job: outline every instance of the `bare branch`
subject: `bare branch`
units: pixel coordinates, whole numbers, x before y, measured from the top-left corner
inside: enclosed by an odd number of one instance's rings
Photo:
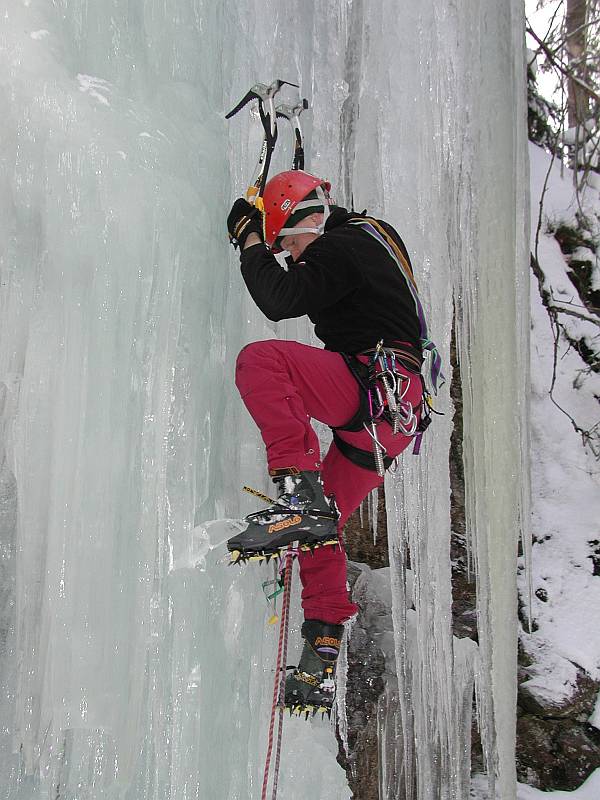
[[[549,395],[552,402],[569,420],[575,432],[581,436],[583,445],[589,447],[596,459],[600,460],[600,447],[596,441],[597,437],[597,432],[600,422],[595,423],[592,427],[586,430],[581,427],[570,413],[559,404],[554,395],[554,390],[556,385],[557,375],[558,354],[561,326],[552,310],[548,308],[549,313],[554,336],[553,351],[553,371]]]
[[[593,306],[587,306],[581,302],[577,303],[572,301],[557,300],[555,301],[559,303],[568,306],[572,306],[578,308],[580,308],[593,314],[600,314],[600,309]],[[600,316],[597,321],[600,323]],[[555,300],[554,296],[552,299]]]
[[[595,325],[600,327],[600,319],[599,319],[585,315],[567,307],[563,307],[562,304],[558,304],[556,300],[552,300],[552,303],[548,307],[558,312],[566,314],[577,318],[584,321],[589,322]],[[557,301],[559,303],[562,301]]]
[[[583,89],[600,104],[600,96],[591,86],[574,74],[572,70],[566,65],[560,59],[539,37],[533,30],[530,25],[527,25],[526,30],[536,41],[551,63],[563,74]]]
[[[595,25],[600,23],[600,17],[592,19],[576,28],[567,35],[574,36]],[[560,46],[562,46],[566,40],[567,36],[566,36],[561,40],[559,40]]]

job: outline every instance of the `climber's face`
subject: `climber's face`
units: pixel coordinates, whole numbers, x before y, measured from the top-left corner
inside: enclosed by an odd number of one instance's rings
[[[282,238],[280,243],[282,248],[290,253],[294,262],[298,260],[308,245],[317,239],[321,234],[310,232],[290,234]],[[302,219],[293,227],[299,229],[316,228],[323,223],[323,213],[314,213]]]

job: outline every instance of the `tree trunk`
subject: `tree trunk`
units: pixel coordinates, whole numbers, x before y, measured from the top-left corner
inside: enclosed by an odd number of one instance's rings
[[[567,0],[566,23],[566,46],[570,68],[575,75],[584,81],[587,81],[586,52],[587,29],[585,26],[587,18],[588,6],[587,0]],[[574,128],[583,124],[589,115],[590,101],[589,93],[580,85],[570,78],[568,82],[568,123],[570,128]]]

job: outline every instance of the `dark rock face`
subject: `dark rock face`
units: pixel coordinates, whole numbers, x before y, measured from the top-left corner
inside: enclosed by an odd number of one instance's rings
[[[561,704],[542,699],[526,685],[528,660],[527,654],[520,653],[520,683],[518,697],[517,744],[517,773],[520,780],[543,790],[557,789],[570,791],[578,787],[600,764],[600,732],[588,724],[600,687],[580,668],[578,672],[576,688],[569,700]]]
[[[454,407],[453,426],[450,445],[449,464],[451,495],[451,522],[452,596],[453,634],[459,638],[471,638],[477,641],[476,594],[474,576],[469,574],[469,566],[467,562],[465,516],[465,495],[462,440],[463,438],[461,376],[457,357],[455,336],[453,331],[450,350],[452,373],[450,395]]]
[[[366,499],[363,504],[363,525],[361,525],[360,512],[356,511],[347,521],[344,531],[345,548],[348,558],[352,561],[366,564],[372,569],[376,569],[389,566],[389,558],[387,536],[387,525],[384,492],[382,488],[378,493],[377,516],[377,538],[375,542],[369,523]]]
[[[519,686],[518,705],[525,713],[545,718],[562,719],[570,719],[573,723],[587,721],[592,714],[599,689],[598,684],[589,677],[583,670],[579,668],[576,688],[568,702],[561,704],[541,700],[535,693],[531,691],[525,682]]]
[[[543,790],[553,789],[571,791],[579,786],[600,764],[600,732],[588,725],[568,719],[549,719],[524,713],[517,719],[517,775],[519,780]]]
[[[338,762],[346,771],[349,785],[355,800],[379,800],[379,745],[377,727],[377,709],[380,695],[384,692],[383,676],[385,669],[384,656],[367,625],[364,604],[353,627],[348,649],[348,667],[346,701],[349,752],[347,756],[342,742],[338,734],[339,749]],[[375,543],[368,517],[367,500],[363,506],[363,525],[358,511],[351,516],[346,525],[344,533],[346,551],[349,559],[348,568],[348,582],[353,589],[360,574],[360,569],[351,562],[366,564],[373,569],[389,566],[385,504],[383,489],[378,495],[377,514],[378,539]],[[389,609],[383,607],[378,611],[383,615],[389,615]],[[373,614],[375,610],[369,607],[369,613]]]
[[[377,704],[383,691],[384,657],[367,626],[364,603],[354,624],[348,650],[348,668],[346,702],[349,753],[347,757],[340,739],[338,761],[346,771],[353,798],[364,800],[379,800],[379,746],[377,734]],[[361,570],[351,562],[366,564],[373,569],[389,566],[389,561],[384,493],[381,489],[378,496],[377,513],[377,524],[378,534],[376,543],[369,523],[367,501],[363,505],[363,525],[358,511],[351,516],[346,525],[344,533],[346,550],[349,559],[348,570],[348,581],[353,590]],[[381,608],[380,613],[389,615],[389,609]],[[369,613],[373,613],[375,609],[369,608]]]
[[[352,792],[352,800],[379,800],[379,754],[378,747],[377,718],[376,713],[369,716],[363,729],[358,732],[352,753],[352,761],[345,760],[343,756],[338,756],[338,762],[346,770],[349,786]]]
[[[377,707],[384,688],[385,658],[376,640],[378,634],[367,624],[364,604],[353,626],[348,648],[348,667],[346,697],[346,706],[348,741],[348,756],[338,733],[339,750],[338,762],[346,771],[349,785],[355,800],[379,800],[379,746],[377,726]],[[360,568],[350,562],[347,567],[350,586],[354,588],[361,573]],[[371,600],[369,614],[378,613],[380,617],[387,617],[391,626],[390,611],[381,604],[381,608],[373,608],[377,601]]]

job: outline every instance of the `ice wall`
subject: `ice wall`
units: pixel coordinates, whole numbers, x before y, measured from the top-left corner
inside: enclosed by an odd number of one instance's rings
[[[340,199],[385,215],[399,227],[411,251],[436,338],[447,357],[453,285],[462,313],[462,354],[473,399],[469,477],[482,602],[483,694],[492,760],[497,755],[502,800],[512,797],[510,709],[514,690],[514,548],[519,475],[513,412],[500,397],[518,396],[514,277],[522,260],[517,197],[523,192],[514,112],[522,108],[520,3],[406,3],[352,1],[324,4],[307,0],[237,3],[196,0],[3,0],[0,4],[0,107],[4,124],[0,140],[0,433],[0,684],[0,783],[7,798],[232,798],[259,798],[276,639],[260,589],[264,573],[226,569],[211,555],[204,570],[169,571],[191,549],[193,523],[222,515],[238,516],[254,506],[238,492],[244,482],[266,489],[260,442],[232,387],[234,356],[245,342],[274,335],[312,341],[305,321],[268,324],[248,300],[223,230],[229,200],[243,191],[256,156],[261,129],[249,113],[226,126],[222,116],[254,82],[280,77],[300,83],[314,110],[305,122],[310,169],[333,180]],[[464,734],[452,692],[465,684],[449,636],[448,414],[437,426],[418,462],[407,457],[407,479],[389,484],[399,538],[394,541],[398,663],[421,681],[403,712],[417,721],[402,743],[411,755],[416,732],[422,770],[415,772],[418,798],[452,798],[464,779]],[[336,745],[326,724],[287,722],[280,797],[345,800],[348,788],[334,758]],[[405,541],[418,568],[415,613],[417,637],[410,664],[404,659],[401,554]],[[282,153],[272,168],[288,166]]]

